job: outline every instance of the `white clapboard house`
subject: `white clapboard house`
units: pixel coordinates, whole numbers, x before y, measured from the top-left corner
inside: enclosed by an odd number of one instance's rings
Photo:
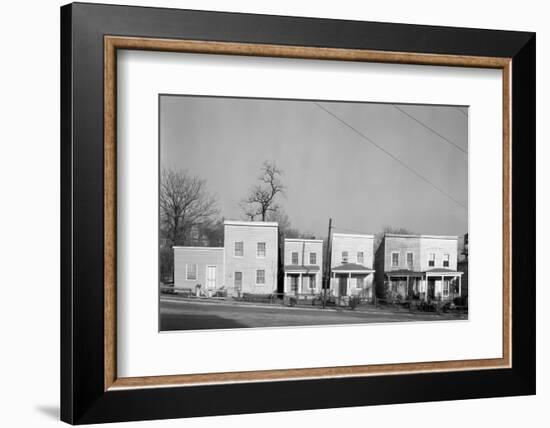
[[[309,294],[311,295],[320,293],[322,289],[323,245],[323,241],[314,239],[284,239],[284,293],[298,295]]]
[[[367,234],[333,233],[332,237],[330,290],[332,294],[338,297],[351,296],[360,296],[367,299],[372,299],[374,296],[373,244],[374,246],[374,236]]]

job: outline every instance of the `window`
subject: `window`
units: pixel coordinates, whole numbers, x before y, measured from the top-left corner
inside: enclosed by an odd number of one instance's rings
[[[258,242],[257,245],[257,257],[261,258],[265,258],[266,256],[266,243],[264,242]]]
[[[449,267],[450,259],[450,255],[448,254],[444,254],[443,259],[443,267]]]
[[[197,273],[198,269],[197,264],[186,264],[186,279],[189,280],[197,280]]]
[[[398,267],[399,265],[399,253],[395,252],[393,252],[391,256],[391,266],[394,267]]]
[[[407,252],[407,265],[408,269],[413,269],[413,253],[411,252]]]
[[[235,243],[234,252],[234,256],[237,257],[243,257],[244,255],[244,244],[242,241],[238,241],[236,242]]]
[[[243,276],[242,272],[235,272],[234,275],[234,284],[235,288],[241,289],[242,287],[242,282]]]
[[[310,265],[316,265],[317,263],[317,254],[313,252],[309,254],[309,257]]]
[[[342,254],[342,262],[343,264],[348,263],[348,253],[347,251],[343,251]]]
[[[357,263],[360,264],[364,264],[364,253],[362,252],[357,252]]]
[[[296,265],[300,264],[299,263],[298,256],[298,252],[292,252],[291,257],[291,264]]]
[[[428,266],[430,267],[434,267],[435,265],[435,255],[434,253],[430,253],[429,255],[428,262]]]
[[[448,296],[449,294],[449,285],[450,285],[448,280],[444,280],[443,283],[443,296]]]
[[[256,284],[265,284],[265,270],[257,270],[256,273]]]

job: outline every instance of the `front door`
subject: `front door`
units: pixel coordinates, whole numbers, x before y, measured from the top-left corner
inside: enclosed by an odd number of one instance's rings
[[[215,289],[216,287],[216,266],[207,266],[206,279],[206,285],[207,289]]]
[[[347,277],[343,276],[339,276],[339,296],[346,296],[347,294]]]
[[[298,294],[299,290],[297,289],[299,288],[298,286],[299,276],[297,275],[292,275],[290,276],[291,284],[291,292],[297,294]]]

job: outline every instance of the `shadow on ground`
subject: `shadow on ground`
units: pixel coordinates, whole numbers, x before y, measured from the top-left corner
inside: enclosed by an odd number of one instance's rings
[[[211,314],[206,315],[190,314],[161,314],[160,321],[160,330],[163,331],[188,330],[211,329],[218,329],[239,328],[248,327],[247,325],[233,320]]]

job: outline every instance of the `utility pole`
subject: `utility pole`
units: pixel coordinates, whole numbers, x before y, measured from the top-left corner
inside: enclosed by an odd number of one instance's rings
[[[323,300],[323,310],[326,306],[326,298],[327,290],[330,286],[331,266],[331,259],[332,227],[332,218],[329,218],[328,234],[326,254],[325,261],[325,270],[324,268],[325,275],[324,279]]]

